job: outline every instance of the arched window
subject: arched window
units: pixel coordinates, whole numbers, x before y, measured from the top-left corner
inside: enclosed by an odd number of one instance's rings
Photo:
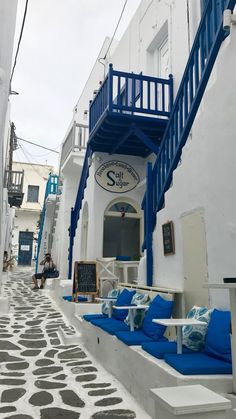
[[[135,208],[130,204],[126,202],[119,202],[114,204],[113,204],[108,208],[108,212],[117,212],[122,213],[120,212],[128,213],[137,214],[137,212]]]

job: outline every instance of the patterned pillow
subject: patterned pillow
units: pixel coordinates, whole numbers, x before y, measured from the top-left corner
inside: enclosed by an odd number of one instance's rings
[[[213,310],[205,307],[192,306],[194,307],[187,313],[187,318],[192,318],[200,321],[205,322],[205,325],[184,326],[182,331],[183,335],[183,344],[190,349],[194,351],[199,351],[203,350],[205,343],[205,338],[207,331],[208,325],[212,311]]]
[[[136,293],[133,297],[131,303],[132,304],[137,305],[141,305],[146,304],[147,306],[150,300],[150,299],[148,294],[144,294]],[[136,310],[136,312],[134,316],[134,328],[137,329],[141,328],[145,314],[145,310],[143,310],[139,309],[141,310]],[[124,321],[127,325],[130,325],[130,318],[129,313],[128,315]]]
[[[109,291],[107,297],[110,298],[116,298],[118,297],[120,293],[120,289],[113,289]],[[104,315],[108,315],[109,309],[109,303],[107,302],[103,302],[102,307],[102,312]]]

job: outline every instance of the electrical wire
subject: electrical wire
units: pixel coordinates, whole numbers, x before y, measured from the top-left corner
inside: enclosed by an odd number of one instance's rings
[[[59,154],[59,152],[55,150],[61,146],[59,145],[53,149],[46,147],[30,141],[28,140],[26,140],[17,136],[16,138],[18,138],[16,139],[30,144],[36,146],[40,148],[42,148],[46,150],[49,150],[51,152],[55,152],[53,153]]]
[[[36,174],[40,177],[45,181],[45,179],[36,169],[32,164],[30,161],[28,155],[27,157],[27,153],[22,146],[21,144],[21,150],[27,161],[30,165]]]
[[[16,67],[17,59],[21,42],[24,28],[27,12],[28,4],[28,0],[26,0],[24,13],[22,22],[20,34],[17,46],[14,62],[10,78],[10,94],[12,90],[11,87],[13,77],[15,68]]]
[[[121,13],[119,18],[115,29],[110,42],[108,46],[107,50],[104,56],[105,57],[101,57],[97,60],[101,63],[99,64],[105,65],[103,64],[102,64],[100,60],[106,60],[107,55],[114,39],[116,33],[118,28],[123,15],[127,4],[128,0],[125,0]]]

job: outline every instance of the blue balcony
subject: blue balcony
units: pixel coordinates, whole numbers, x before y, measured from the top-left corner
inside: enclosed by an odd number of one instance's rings
[[[157,78],[138,74],[115,71],[110,64],[108,74],[96,95],[95,99],[90,103],[89,120],[89,145],[93,151],[130,155],[145,157],[152,153],[158,153],[158,149],[168,122],[173,103],[173,79],[171,74],[168,79]]]

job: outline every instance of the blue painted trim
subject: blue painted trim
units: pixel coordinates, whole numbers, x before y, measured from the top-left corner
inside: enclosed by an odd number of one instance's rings
[[[147,282],[147,286],[153,286],[153,260],[152,239],[153,227],[152,223],[153,217],[153,180],[152,165],[149,161],[147,164],[147,178],[146,199],[145,203],[146,209],[145,213],[146,239],[146,247],[147,253],[146,262]]]
[[[151,140],[142,130],[137,127],[134,130],[135,135],[149,148],[151,152],[157,155],[159,150],[159,147],[154,144]]]
[[[69,235],[69,251],[68,258],[69,262],[68,275],[68,279],[71,279],[72,277],[72,269],[73,253],[74,235],[74,210],[72,207],[71,210],[70,222]]]
[[[113,147],[109,154],[114,154],[127,139],[131,136],[134,131],[134,127],[132,123],[130,129],[128,129],[128,131],[123,135],[124,136],[120,138],[119,141],[116,142]]]
[[[80,215],[80,211],[82,207],[82,202],[84,198],[84,191],[87,185],[87,179],[89,175],[90,158],[92,155],[92,150],[88,144],[87,147],[82,170],[77,194],[74,207],[71,211],[71,216],[69,232],[69,241],[68,264],[68,278],[71,279],[72,272],[73,252],[74,238],[76,233],[77,225]]]

